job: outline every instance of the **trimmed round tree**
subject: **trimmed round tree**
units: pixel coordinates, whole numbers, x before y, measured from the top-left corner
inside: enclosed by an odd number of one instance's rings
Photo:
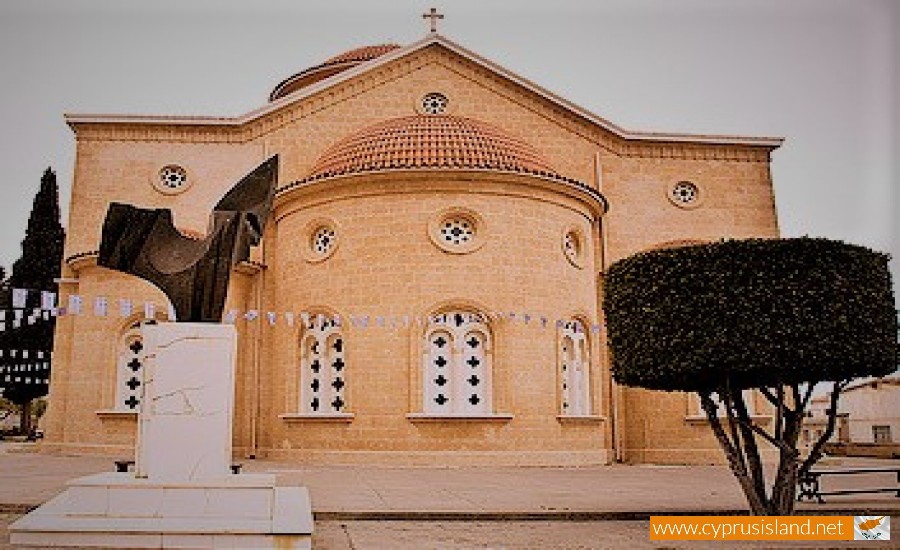
[[[607,321],[613,374],[618,383],[656,390],[696,392],[712,428],[755,514],[784,515],[793,511],[797,479],[821,457],[824,444],[833,434],[840,392],[853,377],[890,375],[898,366],[897,321],[887,255],[837,241],[813,238],[736,240],[644,252],[614,263],[607,272],[603,307]],[[827,430],[801,465],[797,445],[802,422],[816,383],[831,383],[831,400]],[[751,420],[742,390],[758,390],[774,407],[769,431]],[[767,491],[758,445],[765,441],[779,450],[778,470],[771,488]]]

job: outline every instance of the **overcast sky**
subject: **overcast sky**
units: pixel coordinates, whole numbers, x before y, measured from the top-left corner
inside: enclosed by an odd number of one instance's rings
[[[783,136],[787,142],[774,154],[772,166],[780,226],[784,236],[824,236],[861,244],[900,256],[900,147],[899,3],[886,0],[791,0],[467,1],[246,1],[80,1],[6,0],[0,3],[0,150],[2,215],[0,219],[0,264],[9,267],[18,255],[31,202],[45,166],[56,169],[66,209],[74,163],[74,138],[63,121],[63,113],[239,115],[263,104],[272,88],[285,77],[356,46],[389,42],[408,44],[423,37],[427,29],[420,15],[433,5],[447,15],[438,29],[448,38],[629,130]],[[893,261],[895,280],[900,279],[900,260]]]

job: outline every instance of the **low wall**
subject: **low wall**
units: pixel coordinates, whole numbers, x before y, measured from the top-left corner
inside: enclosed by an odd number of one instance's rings
[[[826,443],[824,449],[827,454],[837,456],[863,457],[882,458],[900,458],[900,443],[891,443],[887,444],[881,443]]]

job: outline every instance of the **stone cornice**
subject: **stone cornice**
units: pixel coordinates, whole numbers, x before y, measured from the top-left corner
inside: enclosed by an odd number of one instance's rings
[[[505,172],[493,170],[427,170],[390,170],[360,173],[296,182],[277,189],[273,209],[273,220],[277,222],[285,216],[319,202],[350,198],[397,193],[407,193],[425,189],[432,191],[492,194],[536,198],[535,191],[542,193],[540,200],[563,204],[578,205],[576,209],[583,212],[592,222],[607,213],[609,206],[606,198],[598,191],[577,181],[513,172]]]

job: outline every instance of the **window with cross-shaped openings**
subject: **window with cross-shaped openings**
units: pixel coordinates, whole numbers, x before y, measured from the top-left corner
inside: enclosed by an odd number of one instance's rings
[[[142,395],[144,352],[143,341],[139,322],[131,325],[121,336],[118,343],[116,397],[115,410],[127,412],[138,412],[139,405]]]
[[[491,387],[491,340],[489,330],[481,314],[461,311],[453,311],[431,316],[425,336],[423,379],[423,411],[430,414],[447,415],[471,415],[490,414],[492,410]]]
[[[560,414],[566,416],[585,416],[591,414],[589,377],[590,361],[590,348],[585,324],[576,319],[565,321],[560,328],[559,348],[558,352],[559,376]]]
[[[345,394],[346,388],[345,342],[341,331],[335,320],[322,316],[310,318],[310,323],[303,331],[300,338],[301,360],[301,373],[300,410],[305,414],[325,414],[344,413],[346,406]]]

